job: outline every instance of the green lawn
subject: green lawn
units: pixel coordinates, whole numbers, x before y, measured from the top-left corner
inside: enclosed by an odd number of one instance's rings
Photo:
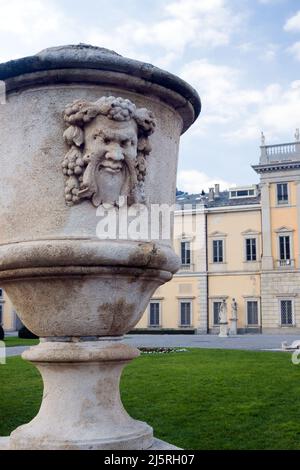
[[[37,339],[24,339],[16,337],[12,337],[6,336],[4,342],[5,340],[6,347],[23,346],[27,346],[35,345],[39,343],[39,340]]]
[[[146,421],[153,426],[156,436],[185,449],[300,449],[300,366],[292,365],[290,353],[256,352],[192,349],[184,353],[144,355],[125,368],[121,383],[122,398],[128,412],[134,417]],[[0,435],[7,435],[17,426],[31,419],[38,410],[42,391],[41,379],[36,369],[18,357],[8,358],[8,364],[0,367],[0,417]]]

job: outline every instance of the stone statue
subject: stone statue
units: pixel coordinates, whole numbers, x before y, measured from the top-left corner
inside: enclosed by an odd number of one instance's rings
[[[112,96],[102,97],[95,102],[91,102],[84,100],[78,100],[67,106],[64,113],[64,120],[69,126],[64,133],[64,138],[69,148],[62,164],[63,172],[66,178],[65,193],[66,204],[72,205],[82,198],[89,198],[96,207],[103,203],[118,205],[119,196],[126,196],[128,205],[144,202],[144,182],[146,171],[146,157],[151,152],[151,148],[148,137],[155,131],[155,121],[152,114],[145,108],[137,108],[130,100]]]
[[[229,333],[231,335],[236,335],[237,333],[237,319],[238,321],[237,313],[237,309],[238,307],[235,298],[232,299],[231,310],[231,314],[230,323],[231,321]]]
[[[226,301],[224,298],[220,306],[219,315],[219,320],[220,328],[219,337],[227,337],[228,335],[228,331],[227,324],[228,326],[227,317],[227,306]]]
[[[298,142],[300,141],[300,135],[299,128],[296,128],[295,135],[294,133],[295,141]]]
[[[220,306],[219,315],[219,322],[222,323],[227,323],[227,306],[226,301],[224,298]]]
[[[265,136],[263,132],[261,132],[261,146],[265,146]]]
[[[237,319],[237,303],[234,297],[232,300],[231,309],[232,320],[233,319]]]

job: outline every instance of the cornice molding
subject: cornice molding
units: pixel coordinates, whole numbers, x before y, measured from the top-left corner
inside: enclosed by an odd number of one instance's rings
[[[266,164],[252,165],[252,167],[258,174],[271,172],[276,171],[285,171],[293,169],[299,169],[300,167],[300,161],[287,161],[285,162],[275,162]]]

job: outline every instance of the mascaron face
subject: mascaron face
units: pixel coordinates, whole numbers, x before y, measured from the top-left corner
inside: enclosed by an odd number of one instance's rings
[[[109,119],[105,116],[99,115],[90,124],[85,127],[85,154],[90,154],[93,158],[97,158],[98,166],[97,170],[112,175],[122,172],[126,166],[126,162],[133,164],[137,154],[137,123],[132,119],[129,121],[116,121]]]

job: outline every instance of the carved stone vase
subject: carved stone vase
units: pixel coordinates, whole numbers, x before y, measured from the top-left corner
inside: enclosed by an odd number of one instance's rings
[[[162,222],[159,218],[158,236],[153,236],[151,217],[145,218],[153,206],[172,206],[175,201],[177,160],[180,135],[188,129],[200,113],[200,100],[194,89],[180,79],[151,65],[125,58],[109,50],[81,44],[47,49],[34,56],[0,64],[0,78],[6,85],[6,104],[0,105],[0,284],[6,291],[24,324],[42,340],[23,354],[23,358],[35,364],[42,376],[44,384],[43,400],[37,416],[29,423],[19,427],[11,434],[7,446],[12,449],[147,449],[153,445],[153,430],[149,425],[131,418],[124,409],[119,394],[119,381],[123,367],[139,354],[138,350],[123,343],[121,338],[137,324],[155,290],[170,279],[179,267],[179,261],[172,249],[172,221],[169,235],[162,234]],[[120,213],[135,210],[143,214],[143,227],[148,229],[148,236],[129,233],[130,218],[120,220]],[[106,210],[117,221],[114,226],[123,229],[105,235],[98,223]]]

